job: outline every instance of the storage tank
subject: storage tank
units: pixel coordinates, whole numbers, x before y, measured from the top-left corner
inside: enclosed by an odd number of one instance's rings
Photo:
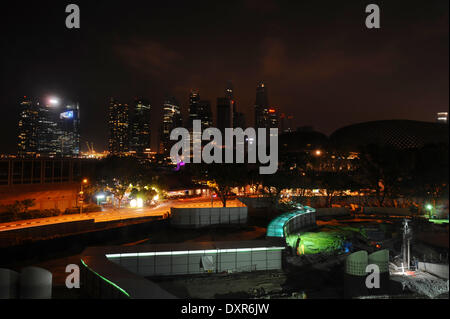
[[[375,295],[381,294],[385,294],[389,293],[389,282],[390,278],[389,273],[389,250],[385,249],[373,253],[368,256],[368,264],[374,264],[378,266],[380,271],[380,288],[369,289],[370,294]]]
[[[369,294],[368,288],[366,286],[366,268],[368,264],[368,253],[365,251],[359,251],[349,255],[346,260],[345,266],[344,283],[344,294],[345,298],[351,298],[361,296],[365,296]]]

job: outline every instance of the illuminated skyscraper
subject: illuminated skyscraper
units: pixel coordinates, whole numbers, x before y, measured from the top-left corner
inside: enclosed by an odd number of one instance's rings
[[[164,154],[168,154],[172,146],[175,142],[170,140],[170,135],[173,129],[183,126],[182,112],[181,114],[181,107],[177,100],[174,97],[167,95],[164,100],[163,105],[163,120],[161,128],[160,145],[160,152]]]
[[[150,150],[151,146],[150,119],[151,105],[147,100],[143,99],[136,99],[134,103],[132,118],[130,125],[130,151],[135,152],[136,155],[140,157],[143,156],[145,152]]]
[[[278,128],[278,116],[276,108],[269,106],[268,98],[267,85],[263,82],[259,82],[257,88],[255,107],[255,124],[256,128]]]
[[[118,102],[113,98],[111,98],[109,106],[109,152],[111,155],[122,156],[129,151],[129,108],[127,104],[123,104]]]
[[[34,157],[37,152],[38,135],[37,128],[37,123],[38,111],[36,106],[31,100],[24,97],[23,101],[20,103],[19,112],[18,135],[18,155],[21,157]]]
[[[80,150],[80,141],[79,126],[80,120],[78,104],[69,103],[55,98],[48,98],[38,101],[34,101],[30,99],[23,100],[20,105],[19,124],[19,128],[18,155],[22,157],[32,157],[36,156],[47,157],[78,157]]]
[[[199,119],[201,120],[202,124],[202,129],[204,129],[209,128],[213,126],[211,103],[209,100],[202,100],[198,102],[198,107]]]
[[[232,113],[232,124],[233,128],[237,128],[239,127],[244,129],[246,127],[245,122],[245,116],[242,112],[238,112],[237,105],[238,104],[236,99],[234,95],[234,89],[233,85],[231,81],[228,81],[227,84],[225,91],[225,97],[229,99],[231,103]]]
[[[257,88],[256,96],[255,109],[255,127],[257,128],[261,128],[266,127],[266,123],[265,116],[269,107],[267,90],[266,86],[264,82],[259,82]]]
[[[64,157],[77,157],[80,153],[80,134],[79,130],[80,124],[80,110],[78,104],[69,104],[64,107],[59,115],[59,121],[61,128],[60,137],[61,143],[62,153]]]
[[[196,120],[200,119],[200,112],[199,108],[200,96],[198,91],[196,90],[192,90],[189,97],[189,114],[188,119],[187,128],[191,130],[193,126],[193,121]]]

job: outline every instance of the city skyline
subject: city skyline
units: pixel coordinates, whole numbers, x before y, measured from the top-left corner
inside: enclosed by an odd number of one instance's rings
[[[343,126],[372,120],[399,119],[434,121],[436,112],[448,111],[448,3],[436,1],[426,7],[415,5],[383,4],[382,29],[369,31],[364,25],[365,9],[364,4],[327,4],[330,14],[322,14],[322,8],[311,4],[244,1],[238,3],[211,5],[204,2],[196,2],[188,6],[182,2],[174,6],[141,4],[129,9],[135,13],[125,16],[121,11],[121,5],[79,2],[82,13],[82,26],[80,30],[69,30],[64,27],[64,5],[56,3],[47,7],[45,12],[35,3],[23,8],[13,4],[2,21],[9,26],[4,28],[7,45],[3,53],[2,87],[6,90],[0,98],[0,132],[4,138],[1,153],[16,153],[17,100],[23,96],[41,96],[54,95],[78,101],[83,112],[81,121],[82,147],[93,142],[97,150],[106,150],[108,137],[107,118],[108,99],[113,96],[124,103],[131,103],[135,97],[146,96],[152,105],[151,116],[159,125],[152,130],[152,149],[158,148],[158,129],[162,116],[164,96],[169,93],[179,101],[183,113],[187,113],[189,92],[198,89],[203,100],[210,100],[214,119],[217,115],[215,100],[223,95],[227,81],[232,81],[239,112],[244,112],[247,127],[253,125],[256,82],[265,81],[269,87],[271,106],[294,118],[292,127],[310,126],[328,135]],[[44,23],[33,25],[34,16],[46,16]],[[212,15],[201,15],[199,9],[210,10]]]
[[[420,300],[449,298],[449,125],[449,0],[310,1],[256,0],[214,1],[141,1],[79,0],[74,3],[47,0],[7,3],[0,10],[2,38],[0,85],[0,248],[0,299],[135,300],[156,300],[152,311],[164,310],[165,316],[218,317],[249,316],[274,319],[291,312],[282,302],[289,301],[295,314],[306,300]],[[356,307],[341,307],[344,313],[357,313]]]

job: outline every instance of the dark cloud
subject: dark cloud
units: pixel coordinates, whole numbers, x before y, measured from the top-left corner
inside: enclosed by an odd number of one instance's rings
[[[53,93],[79,100],[83,111],[82,126],[83,139],[94,142],[99,150],[107,146],[106,114],[108,97],[115,96],[129,103],[136,96],[148,96],[153,106],[153,143],[155,147],[163,96],[168,92],[177,96],[186,112],[189,90],[199,89],[202,98],[211,100],[214,108],[216,98],[222,95],[228,79],[233,81],[239,109],[246,114],[249,125],[253,125],[253,108],[257,81],[264,80],[268,83],[270,103],[282,112],[295,115],[295,125],[311,125],[328,134],[341,126],[362,121],[396,118],[433,121],[435,112],[448,109],[448,1],[378,1],[382,10],[382,30],[369,30],[364,27],[366,3],[361,1],[331,2],[295,1],[177,1],[168,3],[140,1],[79,1],[82,12],[82,30],[72,32],[64,28],[64,3],[51,1],[21,7],[17,4],[5,5],[1,18],[4,37],[1,66],[0,131],[2,137],[1,152],[15,152],[16,108],[19,96]]]

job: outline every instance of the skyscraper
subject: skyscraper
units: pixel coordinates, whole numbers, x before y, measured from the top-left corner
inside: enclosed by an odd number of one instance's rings
[[[160,141],[160,152],[164,154],[168,154],[172,145],[176,142],[170,140],[170,135],[172,130],[183,125],[182,113],[181,112],[181,107],[177,100],[173,96],[166,95],[163,104],[163,120],[160,131],[161,132]]]
[[[262,127],[260,128],[265,127],[264,112],[269,107],[267,90],[266,86],[264,82],[259,82],[257,88],[256,94],[255,111],[255,127],[257,128]]]
[[[224,133],[226,128],[232,128],[233,126],[232,106],[232,102],[229,98],[225,97],[222,97],[217,99],[217,127],[222,133],[223,134]]]
[[[37,129],[37,123],[38,111],[36,105],[29,99],[25,96],[23,100],[20,104],[19,111],[18,136],[18,157],[34,157],[37,153],[38,134]]]
[[[255,107],[255,124],[256,128],[278,128],[278,117],[276,108],[269,106],[268,97],[267,85],[263,82],[259,82],[257,87]]]
[[[118,102],[113,98],[111,98],[109,106],[109,120],[108,124],[109,128],[109,152],[111,155],[122,156],[129,151],[129,108],[127,104],[123,104]]]
[[[193,126],[193,121],[196,120],[200,119],[199,110],[200,93],[196,90],[192,90],[189,97],[189,113],[187,127],[191,131]]]
[[[202,124],[202,129],[204,129],[209,128],[213,126],[211,103],[209,100],[200,100],[198,103],[198,111],[199,119],[201,120]]]
[[[59,121],[62,128],[60,134],[61,144],[63,156],[75,157],[79,155],[80,151],[80,135],[79,131],[80,121],[80,110],[78,104],[67,104],[59,115]]]
[[[80,141],[79,126],[80,120],[78,104],[70,103],[54,98],[49,98],[38,100],[29,99],[25,98],[20,104],[19,118],[18,151],[18,155],[22,157],[32,157],[36,156],[47,157],[78,157],[80,150]]]
[[[136,99],[134,103],[130,126],[130,151],[135,152],[136,156],[142,157],[147,150],[151,149],[150,118],[151,106],[147,99]]]
[[[238,104],[236,99],[234,95],[234,89],[233,85],[231,81],[228,81],[227,84],[225,91],[225,97],[229,99],[231,103],[232,113],[232,118],[233,128],[244,128],[246,127],[245,122],[245,117],[244,113],[240,112],[238,112],[237,104]]]

